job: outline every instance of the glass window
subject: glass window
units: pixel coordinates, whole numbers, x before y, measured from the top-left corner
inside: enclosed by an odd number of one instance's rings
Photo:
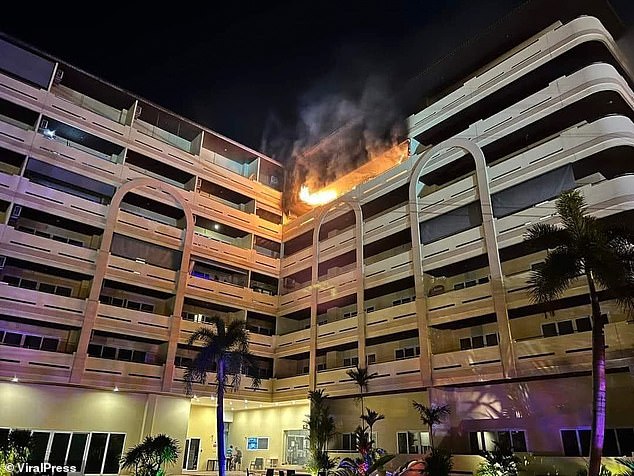
[[[146,352],[142,351],[135,350],[134,352],[133,350],[132,361],[134,362],[141,363],[145,363],[146,357]]]
[[[498,345],[498,338],[497,334],[493,333],[494,334],[487,334],[486,337],[486,345],[489,346],[494,346]]]
[[[82,467],[84,455],[88,434],[86,433],[73,433],[70,444],[67,460],[67,464],[70,466],[74,466],[79,469]]]
[[[32,432],[33,440],[33,447],[29,455],[29,462],[36,464],[41,463],[45,461],[46,452],[48,445],[50,434],[49,432]]]
[[[70,433],[54,433],[49,455],[48,460],[51,464],[56,465],[64,465],[65,463],[68,446],[70,441],[71,435]]]
[[[7,345],[18,346],[21,344],[22,338],[22,334],[14,333],[10,332],[6,332],[4,336],[4,338],[3,342]]]
[[[1,280],[11,286],[19,286],[20,282],[20,278],[19,277],[9,276],[5,275]]]
[[[591,432],[588,428],[588,430],[578,430],[580,444],[582,456],[588,456],[589,452],[591,436]]]
[[[72,289],[67,287],[59,286],[57,286],[55,290],[55,294],[58,295],[62,296],[69,297],[72,295]]]
[[[42,341],[42,337],[36,336],[26,335],[24,339],[24,342],[23,347],[31,349],[40,349]]]
[[[101,345],[93,344],[89,344],[88,346],[88,350],[87,352],[89,356],[94,357],[101,357],[102,347]]]
[[[132,359],[132,350],[126,349],[119,349],[118,354],[118,360],[127,361],[131,361]]]
[[[551,337],[556,336],[558,335],[556,325],[555,323],[550,323],[546,324],[543,324],[542,327],[543,336],[546,337]]]
[[[47,283],[40,283],[38,288],[40,292],[43,292],[53,294],[55,293],[55,286]]]
[[[397,435],[397,439],[398,453],[401,454],[408,454],[408,442],[407,433],[405,432],[398,432]]]
[[[484,337],[482,336],[476,336],[472,338],[473,349],[474,348],[480,348],[484,347]]]
[[[86,459],[86,463],[84,472],[87,474],[100,474],[102,469],[103,459],[105,454],[108,435],[107,433],[92,433],[90,440],[88,453]]]
[[[584,318],[579,318],[575,320],[577,331],[580,332],[591,331],[592,327],[591,320],[589,317],[582,317]]]
[[[564,451],[564,456],[580,456],[579,445],[578,446],[577,434],[576,430],[561,430],[561,434]]]
[[[461,338],[460,341],[460,349],[463,350],[467,350],[472,348],[471,341],[471,339],[469,338]]]
[[[618,447],[617,443],[616,432],[612,429],[605,429],[604,438],[603,456],[620,456]]]
[[[125,438],[125,434],[110,434],[104,465],[103,472],[105,474],[119,474],[119,463]]]
[[[562,322],[558,322],[558,327],[559,335],[565,335],[574,333],[573,325],[572,321],[560,321]]]
[[[41,350],[53,352],[56,352],[59,344],[59,339],[53,338],[45,338],[47,337],[43,338],[42,343]]]
[[[117,349],[113,347],[105,346],[104,346],[102,350],[101,356],[104,358],[111,359],[115,359]]]
[[[35,281],[23,279],[20,282],[20,286],[18,287],[33,290],[37,289],[37,282]]]
[[[525,431],[511,431],[511,439],[512,447],[515,452],[527,452],[527,448],[525,435]]]
[[[616,430],[617,436],[621,452],[621,455],[631,455],[634,451],[634,429],[630,428],[620,428]]]

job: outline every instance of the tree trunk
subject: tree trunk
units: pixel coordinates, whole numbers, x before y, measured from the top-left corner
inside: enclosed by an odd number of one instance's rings
[[[429,427],[430,448],[434,448],[433,439],[433,425],[430,424]],[[421,451],[422,449],[422,443],[421,445]]]
[[[363,393],[363,389],[361,386],[360,390],[360,394],[361,412],[361,416],[365,415],[364,414],[364,410]],[[362,428],[364,428],[364,423],[363,418],[361,418]]]
[[[218,381],[217,398],[217,450],[218,462],[219,476],[225,476],[226,471],[225,462],[225,452],[224,429],[224,416],[223,412],[224,400],[224,363],[221,359],[218,363],[218,373],[217,377]]]
[[[592,312],[592,380],[593,388],[592,421],[590,451],[590,457],[588,471],[588,476],[599,476],[604,439],[606,412],[606,390],[604,321],[601,312],[599,300],[596,289],[592,271],[586,271],[591,300]]]

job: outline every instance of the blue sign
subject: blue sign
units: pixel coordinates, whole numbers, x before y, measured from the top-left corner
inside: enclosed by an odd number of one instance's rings
[[[258,439],[255,437],[248,437],[247,440],[247,449],[250,450],[257,450],[258,448]]]

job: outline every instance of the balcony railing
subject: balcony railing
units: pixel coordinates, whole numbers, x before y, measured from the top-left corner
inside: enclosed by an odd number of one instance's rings
[[[104,304],[100,303],[98,308],[95,329],[117,333],[126,334],[131,334],[136,336],[165,341],[169,340],[170,317],[157,314],[133,310]]]
[[[502,372],[500,352],[498,346],[487,347],[432,355],[432,374],[434,382],[453,383],[461,383],[502,378]]]
[[[55,382],[64,383],[68,382],[75,354],[43,351],[18,347],[2,346],[0,350],[2,357],[2,364],[0,367],[0,375],[13,378],[14,377],[45,382]]]
[[[86,300],[62,296],[10,286],[5,283],[0,283],[0,308],[16,317],[21,317],[39,320],[80,328],[83,323],[83,316],[86,304]]]
[[[106,359],[93,357],[87,357],[82,383],[88,383],[102,387],[113,388],[116,386],[122,389],[131,390],[140,390],[159,391],[161,388],[161,383],[165,366]]]
[[[431,325],[435,325],[486,314],[493,313],[494,309],[492,295],[491,286],[489,282],[462,289],[450,291],[436,296],[428,297],[427,302],[429,319]]]

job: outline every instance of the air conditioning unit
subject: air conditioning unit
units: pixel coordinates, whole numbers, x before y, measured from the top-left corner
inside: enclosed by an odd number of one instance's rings
[[[0,269],[3,269],[6,263],[6,256],[4,256],[0,255]]]
[[[42,119],[40,123],[40,128],[43,129],[48,129],[48,121],[46,119]]]
[[[55,75],[53,81],[54,84],[60,84],[62,80],[64,75],[64,71],[60,69],[58,69],[55,73]]]
[[[134,114],[134,119],[138,119],[142,113],[142,107],[139,105],[138,104]]]

